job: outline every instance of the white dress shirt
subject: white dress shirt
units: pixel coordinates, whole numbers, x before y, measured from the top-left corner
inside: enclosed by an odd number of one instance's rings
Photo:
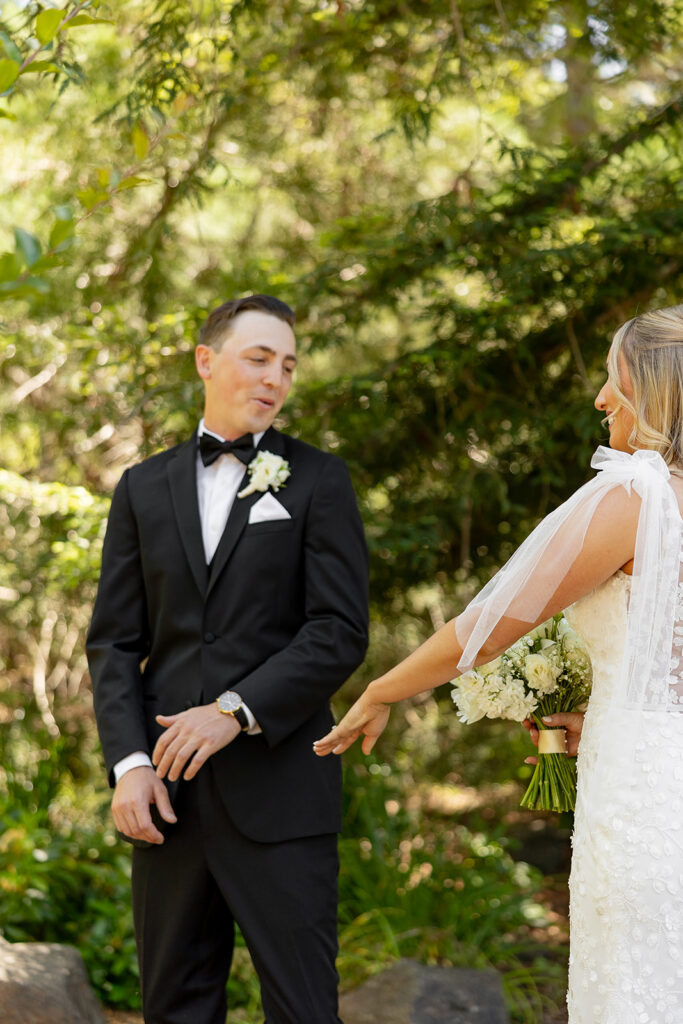
[[[199,515],[201,524],[203,545],[207,564],[211,562],[226,526],[227,520],[245,472],[245,465],[232,454],[221,455],[209,466],[205,467],[197,450],[197,480]],[[202,418],[198,430],[198,437],[205,433],[217,438],[221,441],[226,440],[206,428]],[[254,448],[258,445],[263,435],[263,432],[254,435]]]
[[[209,466],[204,466],[197,447],[197,493],[203,545],[207,565],[211,562],[226,526],[228,517],[245,473],[245,465],[232,454],[221,455]],[[112,769],[117,782],[128,771],[136,767],[145,766],[154,767],[149,757],[144,751],[137,751],[120,760]],[[242,704],[249,724],[247,731],[249,735],[261,734],[261,729],[248,707]],[[206,428],[202,417],[198,430],[198,438],[204,433],[210,434],[222,441],[225,439]],[[263,436],[263,432],[254,435],[254,448],[258,445]]]

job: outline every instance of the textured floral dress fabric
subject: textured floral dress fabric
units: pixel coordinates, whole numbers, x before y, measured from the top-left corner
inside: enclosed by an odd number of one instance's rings
[[[683,1024],[683,713],[661,710],[620,711],[612,699],[620,683],[631,583],[630,577],[620,572],[567,610],[567,618],[586,643],[593,662],[594,682],[580,745],[578,764],[578,786],[570,886],[570,921],[571,943],[568,1000],[570,1024]],[[683,583],[679,588],[668,684],[675,699],[683,684]],[[623,738],[623,748],[613,742],[615,729]]]

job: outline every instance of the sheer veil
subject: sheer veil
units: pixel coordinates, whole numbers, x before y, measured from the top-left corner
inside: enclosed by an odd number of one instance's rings
[[[665,461],[658,453],[641,449],[630,455],[600,446],[590,462],[598,474],[539,524],[529,537],[458,618],[456,629],[464,651],[458,667],[461,673],[471,668],[486,641],[504,617],[517,620],[523,625],[536,623],[581,551],[588,528],[603,498],[617,487],[641,497],[625,643],[619,686],[613,696],[614,711],[675,711],[683,709],[683,658],[680,669],[675,655],[677,638],[683,647],[683,623],[676,622],[683,525]]]

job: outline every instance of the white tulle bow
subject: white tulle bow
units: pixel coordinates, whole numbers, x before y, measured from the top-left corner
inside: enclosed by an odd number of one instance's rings
[[[591,467],[599,471],[610,473],[619,473],[631,478],[649,470],[654,471],[666,480],[670,479],[670,473],[668,467],[660,454],[650,450],[638,450],[631,454],[601,446],[599,446],[591,459]]]

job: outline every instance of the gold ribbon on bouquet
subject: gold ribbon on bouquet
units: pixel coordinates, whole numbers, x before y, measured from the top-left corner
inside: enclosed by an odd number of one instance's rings
[[[558,729],[545,729],[539,730],[538,751],[539,754],[551,754],[555,753],[562,754],[566,754],[566,732],[564,728]]]

